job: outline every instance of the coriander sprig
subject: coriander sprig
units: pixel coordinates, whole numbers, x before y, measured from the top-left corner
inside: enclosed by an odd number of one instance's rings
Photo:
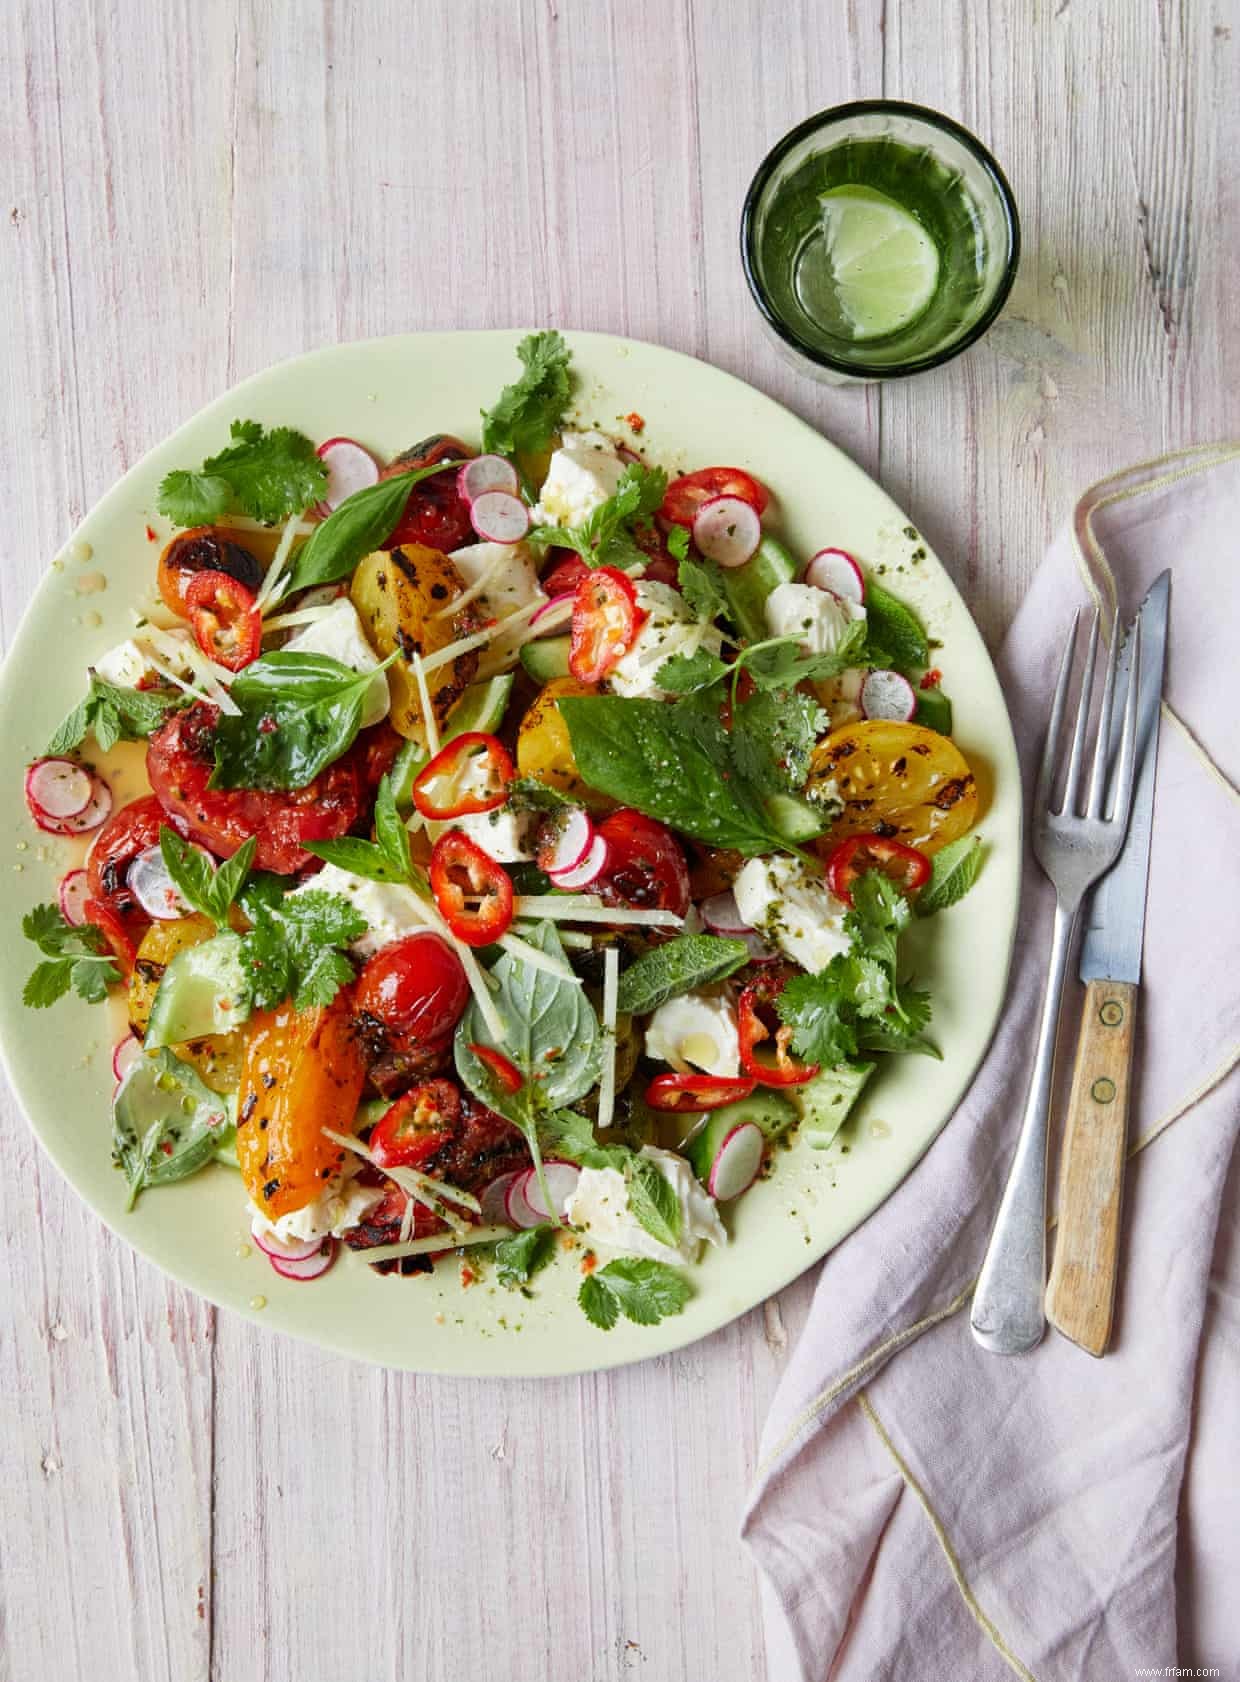
[[[96,1003],[104,1001],[109,986],[120,983],[122,977],[101,931],[88,923],[77,927],[68,923],[54,903],[35,906],[22,920],[23,933],[48,960],[37,965],[27,981],[23,993],[23,1003],[33,1008],[47,1008],[71,990],[88,1002]]]

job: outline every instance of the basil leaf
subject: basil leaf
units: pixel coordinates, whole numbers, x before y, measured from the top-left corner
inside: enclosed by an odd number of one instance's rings
[[[983,862],[982,838],[976,836],[965,836],[944,846],[933,857],[931,878],[914,903],[918,916],[928,916],[954,905],[970,890],[977,878]]]
[[[885,664],[901,670],[925,668],[929,663],[930,653],[926,632],[913,612],[901,601],[876,582],[872,576],[867,579],[865,604],[866,610],[865,631],[869,664]]]
[[[410,880],[413,873],[413,865],[409,833],[397,810],[391,778],[386,774],[381,780],[374,805],[374,823],[377,844],[401,880]]]
[[[113,1104],[113,1160],[124,1172],[130,1191],[128,1207],[132,1208],[143,1189],[172,1183],[195,1173],[212,1160],[229,1121],[225,1100],[205,1086],[194,1069],[165,1048],[136,1062],[118,1089]]]
[[[227,928],[229,911],[245,879],[257,847],[257,837],[250,837],[235,854],[216,869],[200,851],[167,826],[161,826],[159,842],[164,865],[171,880],[183,899],[196,911],[208,916],[221,928]]]
[[[650,1158],[634,1155],[629,1162],[627,1178],[629,1206],[636,1220],[658,1242],[675,1249],[679,1241],[682,1221],[679,1199],[673,1187]]]
[[[349,575],[363,558],[386,543],[403,515],[413,486],[432,475],[460,465],[457,461],[443,461],[386,478],[349,496],[323,521],[296,555],[285,595],[316,585],[335,582]]]
[[[750,956],[743,940],[704,934],[679,936],[645,953],[620,976],[618,994],[618,1009],[622,1014],[639,1015],[653,1011],[672,997],[723,979],[743,966]]]
[[[731,762],[726,731],[705,712],[655,701],[612,697],[571,697],[557,703],[570,733],[574,760],[588,785],[707,844],[751,855],[785,849],[785,843],[769,822],[759,795]]]
[[[239,715],[221,715],[214,732],[215,765],[208,787],[288,790],[304,788],[352,745],[360,727],[366,694],[375,673],[359,673],[326,655],[279,652],[266,655],[245,670],[232,685],[232,695],[242,710]]]
[[[408,880],[406,873],[394,865],[382,847],[373,842],[357,837],[345,837],[340,839],[303,843],[304,849],[327,862],[353,874],[376,882],[401,883]]]

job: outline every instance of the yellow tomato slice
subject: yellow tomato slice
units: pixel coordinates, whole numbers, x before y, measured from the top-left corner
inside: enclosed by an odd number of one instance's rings
[[[843,803],[843,811],[832,824],[827,839],[831,844],[854,834],[876,833],[929,853],[966,833],[977,820],[978,797],[974,775],[963,755],[949,738],[918,725],[873,719],[841,727],[824,738],[813,752],[808,790],[822,798],[833,796]]]

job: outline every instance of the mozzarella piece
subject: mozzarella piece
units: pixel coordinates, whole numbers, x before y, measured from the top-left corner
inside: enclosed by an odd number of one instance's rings
[[[679,1239],[676,1246],[663,1245],[642,1227],[630,1209],[625,1178],[617,1169],[583,1169],[570,1196],[564,1202],[563,1213],[570,1224],[584,1231],[596,1247],[665,1262],[696,1262],[704,1242],[721,1245],[728,1239],[714,1202],[693,1175],[687,1161],[674,1153],[647,1146],[639,1154],[654,1162],[677,1196],[681,1214]]]
[[[366,920],[369,931],[353,941],[350,949],[359,956],[368,957],[389,944],[409,934],[427,929],[425,919],[417,910],[418,900],[412,889],[402,884],[377,882],[354,874],[332,864],[325,864],[322,869],[302,883],[288,897],[315,891],[339,895],[347,899]]]
[[[494,860],[504,864],[531,860],[535,856],[530,844],[535,814],[517,813],[506,805],[488,812],[469,814],[455,820],[448,826],[462,832]]]
[[[152,669],[147,655],[135,639],[127,639],[104,653],[94,664],[94,671],[103,680],[119,687],[136,687],[146,674]]]
[[[342,596],[330,605],[330,611],[295,633],[284,646],[284,652],[318,653],[325,655],[358,672],[376,671],[376,676],[366,692],[361,723],[362,729],[376,724],[386,716],[390,707],[390,695],[386,673],[378,672],[379,660],[364,634],[359,616],[348,596]]]
[[[773,637],[798,636],[804,651],[813,654],[833,653],[853,621],[866,619],[865,605],[840,598],[827,591],[800,583],[786,582],[777,586],[766,599],[765,613],[768,629]]]
[[[666,699],[666,693],[656,682],[657,673],[668,659],[677,654],[691,654],[704,647],[717,655],[722,645],[721,634],[715,626],[703,627],[674,588],[656,581],[638,580],[635,585],[637,606],[647,617],[632,646],[621,658],[607,676],[613,692],[628,698]]]
[[[851,943],[843,925],[847,907],[831,893],[824,879],[801,862],[786,855],[748,860],[732,885],[740,917],[781,949],[788,957],[812,974],[821,970],[839,953],[847,952]]]
[[[739,1044],[736,1008],[726,995],[709,996],[690,994],[666,1001],[655,1010],[646,1028],[645,1047],[647,1056],[682,1068],[687,1064],[712,1075],[734,1077],[739,1073]]]
[[[384,1196],[384,1188],[358,1183],[354,1176],[362,1165],[360,1159],[352,1159],[338,1178],[322,1189],[317,1197],[299,1209],[287,1212],[273,1222],[252,1202],[248,1204],[254,1226],[284,1242],[311,1241],[329,1236],[339,1237],[346,1231],[359,1225],[367,1213]]]
[[[591,430],[583,433],[564,432],[561,447],[552,454],[538,503],[533,510],[533,519],[539,523],[571,527],[582,524],[594,510],[615,493],[626,466],[611,441],[599,432]]]
[[[524,541],[509,545],[480,542],[453,552],[450,557],[468,588],[487,574],[487,588],[477,600],[486,613],[502,621],[511,615],[536,603],[540,605],[548,599],[539,584],[534,560]],[[491,640],[490,649],[495,655],[506,655],[517,647],[526,634],[528,619],[523,619],[513,630],[501,632]]]

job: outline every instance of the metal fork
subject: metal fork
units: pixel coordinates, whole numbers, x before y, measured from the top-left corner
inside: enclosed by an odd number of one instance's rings
[[[973,1299],[970,1322],[976,1341],[991,1352],[1009,1354],[1029,1350],[1039,1342],[1045,1329],[1046,1197],[1048,1122],[1060,1005],[1079,911],[1085,891],[1116,861],[1127,830],[1134,782],[1136,717],[1140,667],[1140,623],[1132,631],[1132,655],[1110,814],[1105,814],[1111,718],[1121,637],[1118,616],[1114,622],[1104,682],[1087,799],[1083,812],[1078,810],[1099,635],[1099,613],[1093,613],[1061,807],[1051,805],[1062,757],[1062,734],[1081,616],[1075,616],[1058,678],[1034,800],[1033,845],[1035,857],[1055,887],[1057,898],[1051,952],[1034,1061],[1016,1151]]]

